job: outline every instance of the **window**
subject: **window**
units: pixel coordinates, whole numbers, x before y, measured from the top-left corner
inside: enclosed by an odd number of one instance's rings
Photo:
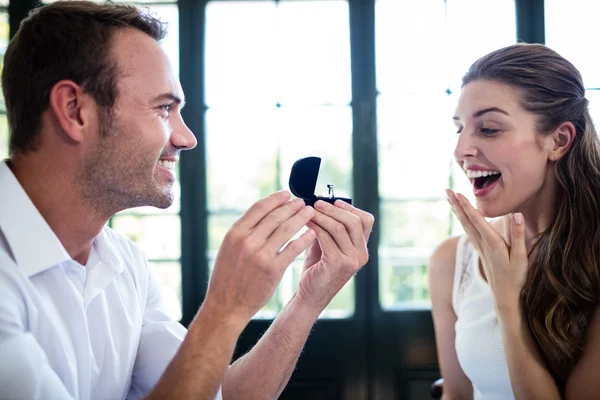
[[[9,138],[8,129],[8,124],[6,118],[6,111],[3,94],[0,92],[0,161],[8,156],[8,142]],[[3,58],[5,52],[8,44],[9,36],[9,27],[7,1],[0,1],[0,58]],[[1,64],[0,69],[1,71]]]
[[[425,306],[429,308],[429,298],[426,265],[434,246],[446,237],[463,232],[462,228],[448,206],[444,189],[450,187],[473,199],[472,190],[468,181],[454,161],[452,154],[456,141],[455,128],[451,120],[459,91],[462,77],[472,62],[492,50],[515,43],[516,39],[515,5],[513,0],[486,1],[474,0],[424,0],[417,2],[403,2],[392,0],[376,0],[376,70],[378,95],[377,103],[380,192],[379,296],[382,307],[388,309]],[[493,30],[489,25],[489,15],[495,16]]]
[[[211,268],[224,235],[230,227],[252,203],[276,190],[287,189],[291,165],[299,158],[315,155],[323,158],[316,194],[327,194],[326,184],[334,183],[337,196],[351,196],[352,171],[351,144],[352,124],[348,3],[333,0],[301,2],[282,1],[209,2],[206,11],[206,135],[207,156],[209,257]],[[255,318],[273,318],[296,291],[302,268],[302,260],[298,259],[287,271],[274,296]],[[323,313],[321,317],[346,317],[354,312],[354,283],[352,279]]]
[[[583,0],[575,0],[568,3],[558,0],[545,0],[545,14],[546,44],[574,64],[577,69],[581,72],[586,90],[586,97],[589,101],[591,114],[597,130],[600,126],[600,69],[598,65],[598,58],[595,49],[597,45],[597,40],[600,36],[600,28],[597,24],[597,16],[600,11],[600,3]]]

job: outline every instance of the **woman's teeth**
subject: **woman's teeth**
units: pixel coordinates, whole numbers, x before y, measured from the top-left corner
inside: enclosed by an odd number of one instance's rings
[[[498,175],[501,173],[498,171],[493,171],[473,170],[467,170],[466,173],[468,178],[471,179],[490,176],[494,175]]]

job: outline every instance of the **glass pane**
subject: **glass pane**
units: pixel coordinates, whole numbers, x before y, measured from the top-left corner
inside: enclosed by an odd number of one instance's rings
[[[182,318],[181,293],[181,265],[177,262],[150,262],[149,267],[152,275],[161,285],[162,299],[169,316],[175,320],[179,320]]]
[[[425,198],[445,198],[445,189],[449,186],[450,168],[453,159],[450,139],[456,130],[452,122],[454,106],[442,89],[435,93],[426,93],[392,97],[388,95],[381,95],[378,99],[378,130],[380,193],[381,198],[404,198],[408,199]]]
[[[7,120],[5,115],[0,114],[0,161],[8,157],[8,150],[9,138],[8,125]]]
[[[380,300],[383,308],[412,307],[428,304],[429,296],[427,285],[427,263],[433,247],[450,234],[451,225],[451,210],[446,200],[433,202],[422,202],[418,201],[404,202],[383,202],[381,206],[382,215],[386,217],[381,219],[381,241],[379,250],[380,268]]]
[[[349,104],[351,97],[351,91],[348,10],[347,2],[327,0],[304,2],[288,1],[208,2],[206,14],[206,103],[211,107],[222,105],[249,104],[260,106],[283,104]]]
[[[278,184],[275,172],[278,166],[278,157],[279,137],[276,107],[262,109],[245,108],[241,109],[209,109],[206,114],[206,132],[208,199],[209,210],[224,209],[231,209],[243,212],[257,200],[277,190]]]
[[[288,189],[289,176],[293,163],[300,158],[311,156],[316,156],[322,159],[315,194],[320,195],[327,195],[327,184],[335,184],[335,195],[339,197],[352,197],[352,162],[351,157],[352,111],[349,106],[317,107],[291,108],[281,107],[279,114],[279,129],[280,135],[281,187]]]
[[[597,90],[590,90],[586,91],[586,97],[589,102],[589,107],[590,113],[594,123],[598,135],[600,135],[600,88]]]
[[[447,78],[446,61],[440,61],[447,59],[445,50],[446,46],[445,7],[444,0],[401,1],[395,0],[376,0],[376,65],[377,87],[381,93],[420,93],[424,91],[444,90],[447,86]]]
[[[150,11],[163,21],[167,23],[168,34],[162,41],[161,43],[171,62],[175,71],[179,72],[179,10],[177,4],[166,4],[154,5],[148,4]],[[128,0],[127,3],[131,3]]]
[[[475,60],[491,51],[516,42],[515,0],[482,1],[478,0],[430,0],[419,2],[399,2],[391,0],[376,0],[377,65],[378,87],[382,94],[378,99],[378,137],[381,208],[380,279],[380,301],[384,308],[412,307],[428,303],[428,297],[425,266],[434,247],[448,235],[462,233],[462,228],[451,212],[444,190],[449,186],[462,193],[470,200],[474,198],[470,183],[452,157],[457,135],[452,119],[463,74]],[[491,14],[494,19],[493,27],[489,26]]]
[[[451,209],[445,198],[438,201],[382,201],[381,206],[382,215],[386,216],[380,219],[381,239],[380,245],[384,252],[389,248],[421,248],[425,251],[432,248],[449,234]]]
[[[306,2],[288,1],[280,1],[277,10],[276,52],[277,56],[277,91],[278,101],[283,104],[295,103],[312,104],[349,104],[351,99],[349,20],[348,1],[331,0],[315,1]]]
[[[428,255],[422,254],[402,254],[400,251],[399,254],[386,257],[380,256],[380,274],[379,278],[380,290],[380,299],[382,307],[386,309],[399,309],[421,307],[430,307],[427,273],[427,269]]]
[[[0,72],[2,71],[3,63],[3,57],[5,53],[8,43],[9,39],[9,28],[8,13],[4,12],[0,12]],[[0,89],[0,113],[6,113],[6,108],[2,91]],[[6,139],[4,142],[0,143],[0,157],[4,156],[6,152],[2,150],[7,143]],[[1,138],[0,136],[0,140],[4,140]]]
[[[142,247],[147,257],[151,260],[161,259],[176,260],[180,259],[181,249],[181,227],[179,215],[155,215],[143,217],[136,215],[115,215],[112,220],[112,228],[124,235]]]
[[[205,80],[205,89],[206,103],[211,107],[220,104],[229,105],[236,104],[273,105],[277,104],[275,82],[274,78],[277,74],[276,31],[276,2],[264,1],[248,1],[246,2],[209,2],[206,9]]]
[[[586,87],[600,87],[600,70],[596,48],[600,37],[600,27],[597,20],[600,13],[600,1],[574,0],[570,1],[560,0],[545,0],[544,4],[545,14],[545,40],[547,45],[558,52],[576,66],[582,74]]]
[[[9,36],[9,26],[8,13],[4,12],[0,12],[0,54],[4,54],[6,50],[8,44]]]
[[[516,43],[516,23],[515,0],[446,0],[447,51],[443,63],[449,77],[449,86],[452,91],[458,91],[460,87],[460,80],[474,61],[491,51]]]
[[[209,214],[209,259],[213,260],[227,231],[246,209],[259,199],[281,188],[287,189],[291,166],[297,159],[308,156],[319,156],[323,159],[317,185],[317,194],[327,194],[326,183],[336,184],[336,196],[352,196],[351,181],[352,172],[351,151],[352,115],[349,106],[310,106],[304,107],[272,107],[261,109],[243,109],[223,108],[209,109],[207,113],[207,158]],[[257,314],[255,318],[273,318],[295,293],[302,270],[302,259],[298,258],[287,271],[273,297],[263,309]],[[354,312],[354,284],[352,281],[340,292],[321,316],[325,318],[347,317]]]
[[[242,215],[241,213],[233,212],[230,213],[226,212],[208,215],[208,234],[209,232],[208,249],[209,253],[207,258],[214,260],[226,234],[231,227]]]
[[[316,106],[297,108],[290,107],[257,109],[208,109],[207,114],[207,150],[208,196],[209,210],[219,209],[244,211],[259,199],[279,189],[289,189],[288,183],[291,167],[298,158],[317,155],[323,159],[317,187],[317,194],[327,194],[327,183],[335,184],[337,196],[349,196],[351,192],[351,129],[352,120],[350,107],[324,107]]]
[[[89,0],[98,3],[109,2],[116,3],[137,4],[141,4],[164,3],[177,3],[177,0]],[[42,3],[47,4],[55,2],[59,0],[43,0]],[[8,0],[0,0],[0,6],[3,2],[8,3]]]

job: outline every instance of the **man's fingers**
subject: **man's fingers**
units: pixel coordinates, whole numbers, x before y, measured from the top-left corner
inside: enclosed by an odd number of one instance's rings
[[[337,200],[334,204],[336,206],[352,213],[356,215],[360,218],[363,230],[363,234],[365,238],[365,241],[368,241],[370,235],[375,221],[373,215],[365,211],[355,207],[348,203],[341,200]]]
[[[332,205],[323,201],[317,201],[315,204],[315,208],[322,213],[330,217],[344,226],[349,236],[352,243],[355,248],[361,248],[365,246],[366,240],[363,229],[362,222],[359,216],[338,206]],[[348,203],[342,202],[342,203],[346,204]]]
[[[280,206],[274,209],[266,215],[263,218],[254,228],[251,234],[254,240],[261,243],[265,241],[278,229],[283,226],[287,230],[293,230],[294,228],[288,221],[305,207],[303,200],[295,199]],[[294,230],[290,236],[286,240],[292,237],[303,225]],[[285,241],[280,244],[285,244]]]
[[[334,241],[336,245],[345,255],[350,256],[354,253],[356,248],[351,239],[348,230],[344,224],[325,214],[316,209],[314,217],[313,215],[312,221],[327,232]],[[364,246],[364,238],[361,231],[359,235],[363,242],[363,248]],[[315,229],[318,238],[319,232]],[[323,247],[323,251],[327,251],[325,247]]]
[[[319,243],[319,245],[322,250],[322,252],[331,253],[335,251],[339,251],[339,247],[336,243],[332,236],[324,229],[316,223],[312,221],[307,223],[307,227],[315,232],[315,235]]]
[[[274,210],[286,203],[289,199],[291,195],[288,191],[279,191],[268,196],[255,203],[234,225],[235,228],[244,231],[248,231],[254,228],[257,224],[261,222],[264,217]]]
[[[298,238],[289,242],[281,251],[276,257],[280,261],[280,265],[287,267],[303,252],[310,246],[315,239],[316,233],[313,229],[309,229]]]
[[[275,229],[270,236],[266,240],[265,247],[270,251],[276,252],[308,223],[315,214],[314,208],[306,206],[302,206],[295,214],[291,215],[287,213],[282,214],[286,219],[278,225],[270,225],[279,220],[280,216],[273,217],[273,221],[268,220],[273,216],[271,215],[267,216],[259,225],[252,235],[258,238],[263,238],[264,233],[270,231],[275,226]],[[274,214],[280,210],[275,210],[272,214]],[[299,201],[304,204],[302,200]],[[292,210],[296,208],[293,206]],[[280,208],[288,207],[286,206]]]

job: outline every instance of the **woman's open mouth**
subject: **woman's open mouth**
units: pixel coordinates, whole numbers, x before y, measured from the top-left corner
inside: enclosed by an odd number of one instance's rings
[[[486,195],[494,188],[501,177],[501,173],[497,171],[468,170],[467,175],[471,181],[473,185],[473,189],[474,193],[477,197],[482,197]]]

